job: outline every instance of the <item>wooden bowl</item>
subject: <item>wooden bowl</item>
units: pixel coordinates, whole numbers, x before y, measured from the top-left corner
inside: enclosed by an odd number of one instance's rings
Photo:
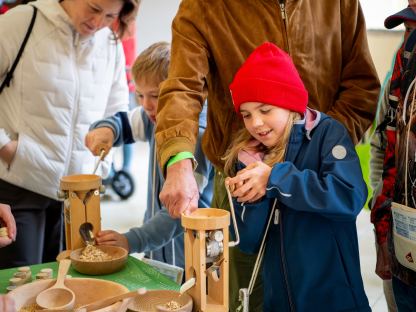
[[[146,312],[165,312],[169,311],[182,312],[191,312],[193,307],[193,303],[192,299],[189,295],[185,293],[181,295],[179,292],[170,290],[148,290],[145,294],[135,297],[131,302],[128,307],[129,311]],[[171,301],[175,301],[181,305],[180,309],[171,310],[166,307],[166,304]]]
[[[65,285],[75,293],[75,307],[77,307],[119,294],[127,293],[128,289],[122,285],[114,282],[103,280],[88,278],[70,278],[65,280]],[[42,291],[52,286],[56,280],[52,279],[48,279],[46,280],[38,280],[18,287],[9,293],[9,294],[15,301],[17,311],[23,307],[28,305],[35,304],[37,295]],[[101,312],[112,311],[122,303],[118,302],[112,306],[97,310]]]
[[[103,275],[113,273],[118,271],[122,269],[125,265],[127,261],[128,256],[128,252],[123,248],[116,246],[111,246],[101,245],[96,247],[100,249],[104,252],[110,255],[112,258],[111,260],[103,261],[86,261],[80,260],[80,256],[84,248],[77,249],[71,252],[70,257],[73,268],[77,271],[83,274],[92,275]]]

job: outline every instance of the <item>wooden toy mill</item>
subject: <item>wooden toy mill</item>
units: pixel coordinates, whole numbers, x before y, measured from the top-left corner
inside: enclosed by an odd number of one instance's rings
[[[101,177],[93,174],[81,174],[62,177],[60,183],[60,189],[57,195],[64,200],[65,233],[67,249],[74,250],[85,246],[84,240],[81,236],[80,229],[84,228],[88,230],[90,236],[94,237],[101,229],[100,200],[100,193],[104,193],[104,189],[101,183]]]
[[[190,289],[186,292],[194,299],[194,311],[220,312],[229,310],[229,253],[228,248],[237,244],[234,242],[229,242],[229,235],[230,213],[226,210],[211,208],[201,208],[188,215],[182,215],[182,225],[185,230],[184,245],[185,243],[185,273],[186,281],[183,286]]]

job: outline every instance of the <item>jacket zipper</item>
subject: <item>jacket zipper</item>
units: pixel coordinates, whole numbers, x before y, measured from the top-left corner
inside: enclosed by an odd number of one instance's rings
[[[279,215],[280,233],[280,242],[281,258],[282,269],[284,277],[286,289],[287,294],[289,303],[290,311],[296,312],[295,311],[295,310],[290,290],[290,287],[287,274],[286,260],[285,255],[283,241],[283,227],[282,218],[282,214],[280,211]]]
[[[79,35],[76,33],[74,33],[74,49],[75,67],[74,65],[75,73],[75,98],[72,116],[71,121],[71,130],[69,134],[69,141],[67,155],[68,155],[65,166],[64,172],[64,176],[68,175],[69,165],[72,158],[73,144],[74,144],[73,140],[73,136],[74,130],[76,123],[76,118],[79,106],[80,92],[80,83],[78,67],[78,61],[79,39]]]
[[[291,54],[289,44],[287,29],[287,18],[285,4],[285,0],[279,0],[280,11],[284,26],[284,28],[283,35],[286,48],[284,49],[288,52],[289,56]]]

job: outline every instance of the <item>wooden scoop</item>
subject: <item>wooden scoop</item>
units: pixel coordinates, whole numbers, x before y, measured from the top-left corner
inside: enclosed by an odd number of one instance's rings
[[[51,287],[42,291],[42,292],[37,295],[36,299],[36,303],[41,307],[47,309],[67,310],[72,310],[75,302],[75,295],[73,291],[65,286],[64,283],[65,277],[71,264],[71,260],[66,259],[59,261],[59,266],[57,280],[55,284]]]

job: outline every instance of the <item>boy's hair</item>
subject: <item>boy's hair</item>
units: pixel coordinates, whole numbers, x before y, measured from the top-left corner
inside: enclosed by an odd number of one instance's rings
[[[132,67],[132,74],[133,78],[136,83],[138,79],[145,79],[143,80],[159,83],[167,79],[170,60],[170,44],[167,42],[158,42],[153,44],[143,51],[136,59]]]
[[[238,160],[238,155],[241,150],[251,150],[257,152],[264,152],[264,157],[263,162],[270,166],[283,161],[286,153],[286,149],[291,131],[296,120],[301,119],[298,112],[290,112],[286,127],[284,132],[278,143],[274,146],[269,148],[262,144],[253,147],[251,143],[254,139],[247,129],[244,127],[237,132],[223,159],[225,161],[224,170],[226,176],[234,177],[236,173],[236,169],[235,165]]]

